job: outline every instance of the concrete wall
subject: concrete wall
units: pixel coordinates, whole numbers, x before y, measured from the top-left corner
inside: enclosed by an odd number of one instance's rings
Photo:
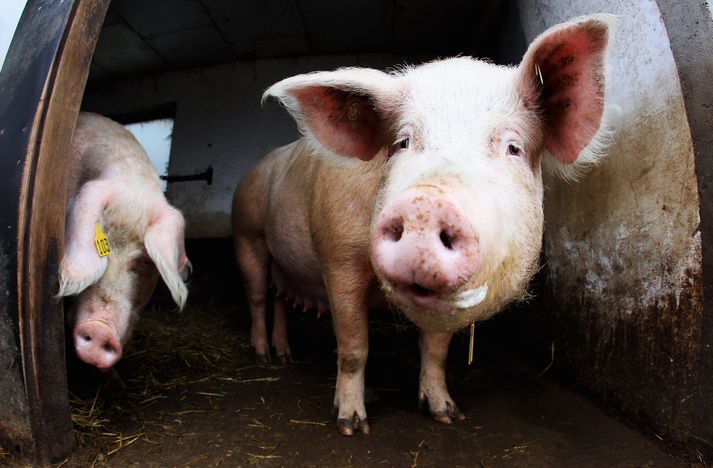
[[[709,460],[713,458],[713,402],[711,391],[713,387],[713,160],[710,155],[713,144],[713,88],[710,84],[710,78],[713,74],[713,56],[710,51],[713,40],[713,19],[709,3],[692,0],[682,2],[678,0],[657,0],[667,31],[682,86],[685,107],[692,138],[700,206],[703,278],[703,314],[701,328],[701,351],[697,385],[693,397],[698,403],[694,412],[694,424],[691,433],[691,441],[699,450],[708,454]]]
[[[273,102],[260,106],[261,93],[271,84],[290,75],[318,70],[328,70],[347,65],[367,66],[382,69],[409,61],[419,61],[423,58],[369,54],[365,55],[319,56],[309,57],[259,60],[132,79],[107,87],[87,89],[82,108],[108,115],[131,114],[175,102],[176,110],[169,174],[192,174],[212,165],[214,169],[213,185],[208,186],[203,182],[169,183],[168,198],[185,214],[187,221],[187,238],[231,237],[230,218],[230,206],[234,189],[243,174],[261,157],[274,148],[290,142],[299,136],[293,121],[286,112]]]
[[[699,205],[692,144],[678,74],[660,12],[655,1],[571,1],[540,0],[519,2],[524,32],[528,41],[549,26],[573,16],[601,11],[618,14],[620,23],[610,61],[608,102],[623,109],[609,157],[578,184],[568,184],[551,177],[546,179],[545,213],[546,225],[544,244],[547,273],[547,307],[544,314],[555,349],[555,363],[579,384],[648,425],[657,435],[688,440],[692,412],[694,379],[701,350],[701,236],[699,230]]]

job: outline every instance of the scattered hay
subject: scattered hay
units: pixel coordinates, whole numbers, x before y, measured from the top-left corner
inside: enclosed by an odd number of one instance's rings
[[[292,424],[316,425],[321,426],[327,426],[327,424],[331,421],[313,421],[301,420],[291,419],[288,421]]]
[[[212,304],[208,306],[189,305],[182,313],[170,310],[151,309],[144,312],[122,358],[113,372],[102,374],[84,366],[74,376],[70,371],[70,391],[71,415],[79,448],[67,466],[104,466],[112,464],[112,459],[129,446],[158,452],[175,446],[177,441],[195,437],[195,418],[207,420],[222,414],[221,401],[230,396],[229,387],[235,385],[256,387],[284,384],[284,378],[274,373],[284,366],[256,363],[247,328],[238,324],[240,312]],[[394,334],[404,340],[415,332],[400,323],[393,324],[376,321],[373,336]],[[276,433],[269,419],[248,418],[245,427],[267,435]],[[313,421],[291,418],[290,425],[309,427],[327,426],[331,421]],[[275,463],[279,455],[248,455],[248,463]],[[331,321],[312,322],[317,333],[326,336],[331,336]],[[324,394],[310,398],[327,399],[337,377],[333,376],[324,381]],[[394,357],[394,350],[390,347],[387,352],[374,348],[374,356]],[[315,339],[311,335],[301,343],[309,350]],[[258,449],[267,450],[277,447],[264,444]],[[246,404],[242,409],[249,413],[253,408]],[[325,349],[321,348],[312,348],[321,354]],[[411,335],[407,341],[416,343]]]
[[[146,410],[168,399],[182,400],[193,395],[205,396],[207,400],[227,396],[217,388],[213,391],[205,391],[205,384],[215,383],[217,387],[226,382],[242,384],[278,382],[279,377],[241,378],[240,370],[272,367],[252,364],[253,356],[249,340],[234,321],[230,311],[209,307],[191,306],[181,313],[154,309],[144,312],[125,354],[113,372],[102,375],[84,367],[81,372],[95,374],[91,376],[81,374],[70,377],[70,394],[71,416],[78,445],[92,453],[91,460],[85,461],[92,466],[106,464],[110,458],[125,448],[138,442],[156,445],[162,442],[149,439],[148,434],[159,434],[170,438],[180,434],[181,417],[189,413],[210,413],[212,408],[176,411]],[[118,427],[131,428],[129,432],[122,432]],[[201,383],[201,390],[195,389]]]
[[[281,459],[282,457],[283,456],[277,455],[262,455],[250,453],[247,453],[247,456],[258,461],[266,460]]]

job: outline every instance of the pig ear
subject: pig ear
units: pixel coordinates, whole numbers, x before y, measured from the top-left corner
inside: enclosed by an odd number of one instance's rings
[[[95,226],[102,218],[102,214],[112,198],[112,185],[104,181],[90,181],[84,185],[78,194],[68,203],[66,220],[64,254],[59,269],[59,290],[57,297],[76,295],[97,282],[105,272],[109,258],[99,255],[95,242],[96,231]]]
[[[184,219],[179,211],[171,207],[164,207],[155,214],[144,236],[144,243],[147,253],[156,266],[163,280],[169,289],[175,303],[182,309],[186,301],[188,292],[182,278],[183,272],[190,264],[186,255],[184,245]]]
[[[615,17],[601,14],[584,17],[551,28],[535,39],[528,49],[519,67],[518,87],[527,107],[537,108],[544,119],[545,126],[543,134],[545,148],[554,159],[554,169],[566,177],[575,176],[579,167],[596,162],[606,149],[610,134],[608,120],[605,116],[605,62],[608,45],[617,21]]]
[[[295,76],[276,83],[263,94],[263,102],[269,97],[275,97],[283,104],[297,122],[299,128],[313,147],[339,157],[356,158],[366,161],[370,160],[384,147],[390,143],[387,120],[391,109],[398,101],[395,97],[395,80],[392,76],[376,70],[363,68],[345,68],[330,72],[320,72]]]
[[[93,245],[91,247],[85,248],[78,252],[75,250],[71,255],[67,255],[69,249],[65,246],[65,256],[60,264],[59,271],[59,290],[56,296],[58,298],[69,296],[77,295],[89,287],[97,283],[104,273],[106,269],[108,262],[104,256],[99,258]]]

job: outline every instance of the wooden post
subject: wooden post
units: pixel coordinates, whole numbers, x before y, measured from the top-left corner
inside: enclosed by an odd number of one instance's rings
[[[58,289],[57,269],[63,246],[67,165],[65,161],[87,78],[92,55],[110,0],[29,0],[19,24],[0,78],[0,171],[3,175],[3,188],[0,192],[0,289],[8,293],[0,297],[0,320],[14,327],[14,341],[18,352],[0,347],[12,360],[19,354],[21,361],[9,369],[9,377],[0,378],[0,399],[14,401],[8,420],[0,420],[0,437],[24,439],[10,441],[9,446],[17,448],[38,463],[46,464],[65,456],[75,446],[69,410],[64,347],[64,323],[62,305],[54,296]],[[21,382],[22,388],[10,388]]]

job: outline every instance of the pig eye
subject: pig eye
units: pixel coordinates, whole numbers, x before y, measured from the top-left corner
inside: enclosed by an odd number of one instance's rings
[[[409,149],[411,145],[411,141],[413,137],[413,131],[412,127],[407,125],[399,132],[391,150],[391,154],[403,151]]]
[[[522,150],[516,145],[512,143],[509,143],[507,149],[507,154],[511,156],[519,156],[522,154]]]
[[[496,135],[494,138],[498,145],[496,148],[493,148],[494,152],[499,155],[511,156],[520,159],[525,159],[527,156],[521,142],[523,141],[521,136],[517,131],[506,129],[500,135]]]
[[[148,255],[141,255],[133,260],[130,265],[130,271],[141,271],[145,270],[150,267],[154,263]]]

